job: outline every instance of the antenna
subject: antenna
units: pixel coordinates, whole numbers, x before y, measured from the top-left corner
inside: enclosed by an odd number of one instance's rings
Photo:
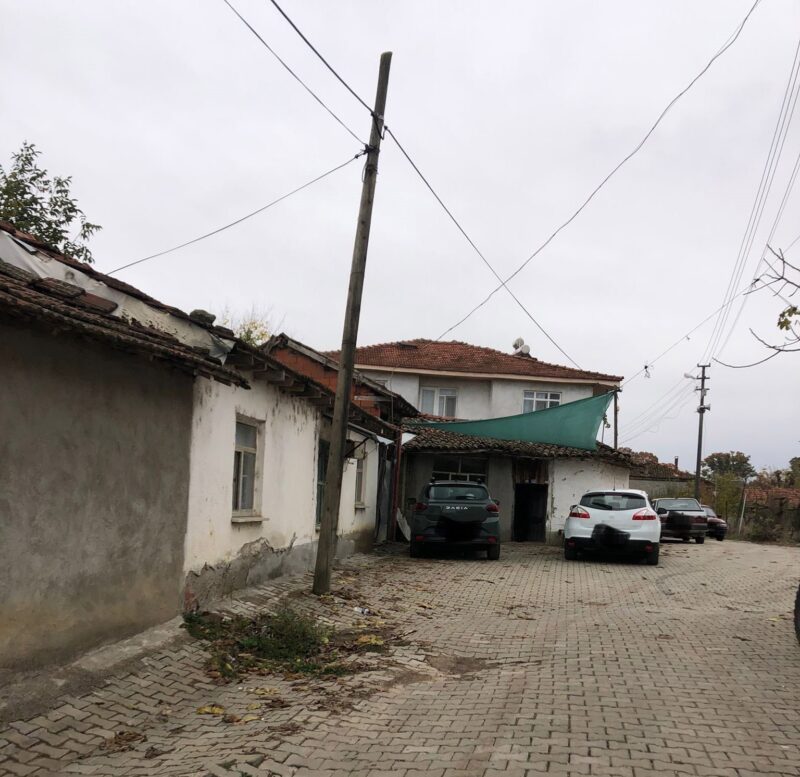
[[[514,350],[518,350],[523,346],[525,345],[524,340],[523,338],[519,337],[512,342],[512,346]]]

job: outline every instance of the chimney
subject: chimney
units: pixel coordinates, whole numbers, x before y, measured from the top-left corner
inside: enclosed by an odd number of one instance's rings
[[[676,470],[680,469],[679,468],[679,458],[680,457],[676,456],[674,458],[674,465]]]

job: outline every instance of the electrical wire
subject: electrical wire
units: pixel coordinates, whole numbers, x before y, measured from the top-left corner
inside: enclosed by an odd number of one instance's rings
[[[337,122],[357,141],[363,145],[366,145],[352,129],[314,92],[276,52],[245,18],[239,12],[228,0],[222,0],[261,43],[290,74],[316,101]]]
[[[201,241],[239,224],[285,200],[352,163],[366,152],[362,150],[346,161],[342,163],[261,207],[231,222],[202,235],[172,247],[131,262],[125,264],[110,271],[105,275],[112,275],[139,264],[160,257]]]
[[[372,115],[374,111],[370,107],[349,85],[328,62],[275,0],[271,0],[272,3],[279,12],[306,44],[322,62],[326,67],[334,76],[361,105]]]
[[[766,258],[766,254],[785,210],[786,205],[790,197],[800,169],[800,152],[799,152],[782,199],[760,257],[754,273],[753,280],[757,279],[762,263],[769,264]],[[736,328],[748,301],[750,295],[745,295],[742,299],[735,317],[726,337],[717,351],[716,355],[721,356],[724,352]]]
[[[385,125],[385,131],[392,139],[402,154],[444,211],[478,256],[511,297],[534,324],[557,349],[562,354],[576,367],[581,369],[577,363],[555,340],[534,317],[522,302],[507,285],[499,274],[468,234],[436,191],[389,127]],[[441,340],[444,334],[439,336],[436,340]]]
[[[754,200],[733,268],[728,282],[723,301],[727,300],[739,284],[751,250],[775,176],[797,100],[795,90],[800,72],[800,39],[798,43],[767,156]],[[716,321],[702,358],[704,362],[710,357],[717,355],[722,351],[719,346],[727,324],[730,308],[725,308]],[[760,259],[753,276],[757,276],[761,261]]]
[[[505,278],[504,283],[508,283],[515,277],[554,240],[557,235],[576,219],[606,184],[628,161],[634,157],[645,144],[670,110],[700,79],[711,67],[718,58],[729,49],[739,37],[749,19],[762,0],[756,0],[734,32],[726,42],[701,70],[667,105],[641,140],[605,177],[592,191],[570,217],[555,230],[550,235],[512,274]],[[489,301],[502,286],[497,287],[486,296],[483,300],[452,326],[445,331],[442,337],[462,324]]]

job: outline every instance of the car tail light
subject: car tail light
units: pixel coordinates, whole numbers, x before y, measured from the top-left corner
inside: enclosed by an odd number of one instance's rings
[[[497,541],[496,537],[490,536],[488,539],[488,543],[491,544],[495,544]]]
[[[415,539],[416,542],[420,542],[424,541],[425,538],[424,535],[416,535],[414,539]]]
[[[707,521],[706,517],[700,516],[695,516],[693,519],[693,523],[706,523]]]
[[[588,511],[579,506],[574,506],[571,510],[569,514],[570,518],[588,519],[591,517]]]
[[[414,506],[414,508],[413,508],[415,512],[424,512],[427,508],[427,504],[421,502],[417,502]]]
[[[486,511],[490,513],[499,513],[499,508],[497,504],[493,502],[490,502],[486,507]]]
[[[644,508],[633,514],[632,519],[635,520],[654,520],[657,518],[657,514],[653,511],[648,508]]]

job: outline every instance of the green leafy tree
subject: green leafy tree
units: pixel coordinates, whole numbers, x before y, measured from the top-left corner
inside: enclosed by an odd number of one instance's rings
[[[800,457],[794,457],[789,460],[789,467],[787,473],[787,485],[795,487],[800,487]]]
[[[738,451],[712,453],[703,460],[703,474],[707,477],[723,475],[732,475],[741,479],[752,477],[756,472],[750,461],[750,457],[742,452]]]
[[[41,153],[34,144],[25,142],[19,151],[12,155],[12,163],[9,170],[0,165],[0,219],[10,222],[19,230],[29,233],[64,254],[89,263],[93,261],[91,252],[85,242],[102,227],[88,221],[70,191],[72,181],[71,177],[50,176],[47,171],[39,167],[38,158]]]

